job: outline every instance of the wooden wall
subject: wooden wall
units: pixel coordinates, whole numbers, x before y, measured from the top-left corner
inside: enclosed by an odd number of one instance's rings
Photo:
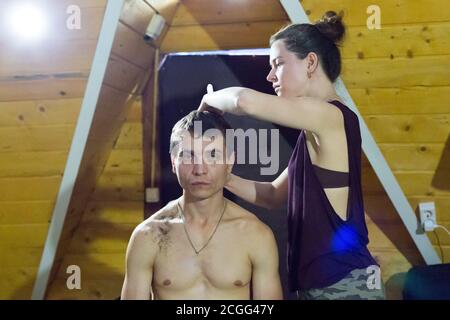
[[[123,278],[125,248],[132,228],[141,221],[143,214],[141,95],[143,86],[151,75],[154,48],[145,44],[141,39],[150,18],[157,9],[166,18],[169,28],[157,44],[163,52],[267,47],[269,36],[289,21],[278,0],[249,0],[239,1],[213,0],[126,0],[121,18],[100,99],[59,250],[48,294],[49,299],[70,298],[112,299],[118,297]],[[82,99],[107,0],[45,0],[52,5],[57,30],[48,41],[30,51],[11,46],[0,36],[0,201],[0,298],[26,298],[30,295]],[[366,9],[372,1],[330,0],[324,1],[302,0],[302,4],[313,21],[328,10],[343,11],[349,34],[342,45],[343,63],[343,79],[413,208],[421,201],[436,201],[438,223],[450,228],[450,79],[448,72],[450,65],[450,18],[446,0],[380,0],[382,30],[368,30],[366,26]],[[370,239],[370,248],[381,264],[389,298],[400,298],[404,274],[412,264],[424,263],[368,163],[364,161],[363,179]],[[65,10],[68,4],[78,4],[82,9],[85,24],[81,30],[73,31],[58,27],[67,17]],[[69,263],[82,267],[82,291],[70,291],[65,287],[66,267]],[[428,235],[445,262],[450,262],[450,238],[441,229]]]
[[[143,40],[145,29],[155,12],[160,12],[169,24],[178,5],[178,1],[157,1],[127,0],[124,5],[103,86],[82,164],[59,246],[56,262],[53,269],[51,283],[47,297],[51,299],[110,299],[118,297],[124,276],[123,271],[127,243],[133,229],[143,218],[143,198],[142,125],[138,122],[142,118],[135,114],[140,112],[141,96],[145,87],[153,75],[155,48],[159,46],[163,36],[153,45],[146,44]],[[66,267],[71,264],[80,265],[82,274],[82,290],[69,291],[66,286]],[[125,123],[126,116],[131,111],[131,118]]]
[[[50,23],[50,34],[39,43],[17,45],[8,38],[7,30],[3,29],[0,36],[0,152],[0,299],[26,299],[30,297],[45,240],[48,227],[62,175],[90,69],[105,6],[105,0],[48,0],[43,3],[46,7]],[[79,5],[85,17],[80,30],[67,30],[66,25],[66,7],[71,4]],[[2,1],[0,11],[4,13],[11,1]]]
[[[114,299],[119,297],[124,277],[125,257],[126,247],[132,231],[143,219],[143,181],[142,148],[141,101],[139,100],[133,104],[126,121],[122,127],[119,137],[96,184],[94,193],[89,199],[78,227],[71,239],[56,277],[49,289],[47,299]],[[66,284],[68,276],[66,272],[68,265],[78,265],[81,269],[81,290],[68,290]]]
[[[450,169],[449,165],[450,101],[448,97],[450,78],[444,70],[449,68],[450,47],[445,35],[450,25],[450,14],[436,8],[444,8],[447,4],[442,1],[385,1],[377,2],[381,9],[382,30],[368,30],[365,26],[364,10],[371,3],[363,1],[351,6],[345,1],[335,3],[334,10],[343,10],[348,28],[348,36],[342,47],[344,62],[343,79],[381,150],[413,208],[421,201],[436,201],[438,223],[450,228]],[[389,298],[400,298],[404,274],[412,264],[424,263],[370,167],[366,165],[363,180],[371,242],[369,246],[381,263]],[[450,238],[439,228],[428,236],[445,263],[450,261]],[[317,17],[327,7],[324,3],[307,5],[312,17]]]

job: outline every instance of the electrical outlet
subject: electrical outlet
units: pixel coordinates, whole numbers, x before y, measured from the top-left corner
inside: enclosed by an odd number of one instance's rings
[[[159,189],[157,188],[146,188],[145,191],[145,199],[147,203],[155,203],[159,202],[160,198]]]
[[[421,225],[426,232],[429,231],[433,231],[436,226],[436,214],[435,203],[433,202],[422,202],[424,203],[419,203],[420,221]]]

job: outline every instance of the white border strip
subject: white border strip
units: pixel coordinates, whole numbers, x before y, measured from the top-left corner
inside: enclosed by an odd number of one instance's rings
[[[359,112],[352,99],[341,78],[336,81],[336,89],[338,93],[343,99],[347,106],[351,108],[358,116],[360,124],[362,139],[362,147],[375,172],[413,240],[425,261],[428,265],[435,264],[440,264],[441,260],[434,249],[426,234],[417,234],[418,222],[415,213],[408,201],[379,148],[369,130],[363,118]],[[308,23],[310,22],[303,8],[298,0],[279,0],[289,17],[292,23]]]
[[[77,177],[95,111],[109,58],[112,47],[124,0],[108,0],[97,45],[80,112],[75,130],[64,173],[58,194],[45,244],[32,294],[32,300],[41,300],[45,298],[49,277],[54,261],[56,252],[62,231],[69,204]]]

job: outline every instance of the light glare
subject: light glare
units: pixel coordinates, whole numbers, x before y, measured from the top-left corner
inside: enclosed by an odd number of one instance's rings
[[[41,39],[44,35],[47,29],[46,18],[42,11],[38,8],[30,4],[20,4],[22,5],[15,6],[10,9],[8,17],[8,24],[11,31],[15,37],[20,38],[16,40],[31,41],[35,41]]]

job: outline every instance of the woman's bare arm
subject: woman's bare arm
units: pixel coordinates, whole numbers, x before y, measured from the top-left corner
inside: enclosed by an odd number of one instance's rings
[[[287,177],[288,179],[287,167],[279,176],[277,179],[271,182],[261,182],[244,179],[235,175],[231,175],[229,182],[225,186],[228,190],[243,199],[251,203],[265,208],[272,209],[281,207],[286,202],[287,198],[288,182]]]

